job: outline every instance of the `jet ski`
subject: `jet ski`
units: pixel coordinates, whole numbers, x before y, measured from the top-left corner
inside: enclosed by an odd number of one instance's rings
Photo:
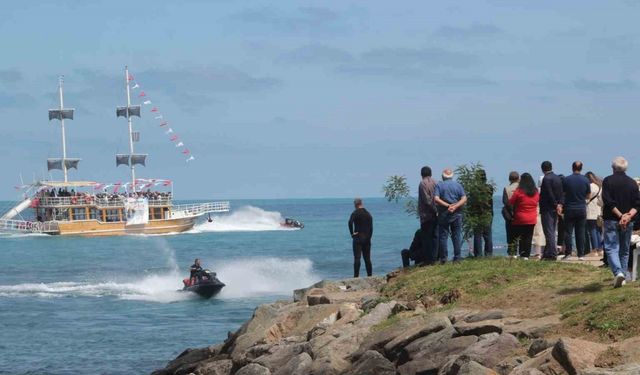
[[[297,220],[289,218],[286,218],[284,222],[280,224],[284,227],[302,229],[304,228],[304,224],[301,222]]]
[[[217,278],[216,273],[206,269],[201,272],[200,279],[196,278],[190,279],[184,279],[183,282],[184,286],[182,290],[195,293],[202,297],[207,299],[219,293],[221,289],[226,285]]]

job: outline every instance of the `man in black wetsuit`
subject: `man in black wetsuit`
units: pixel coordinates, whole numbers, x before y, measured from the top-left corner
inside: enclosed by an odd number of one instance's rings
[[[353,241],[354,269],[354,277],[359,277],[360,265],[360,257],[364,258],[367,275],[372,277],[371,250],[371,241],[373,230],[373,222],[371,214],[363,207],[363,201],[359,198],[355,198],[354,203],[355,209],[351,215],[348,225]]]
[[[202,278],[202,267],[201,267],[199,258],[196,258],[193,265],[190,268],[190,279],[192,284],[194,284],[196,278],[197,279],[199,283],[200,282]]]

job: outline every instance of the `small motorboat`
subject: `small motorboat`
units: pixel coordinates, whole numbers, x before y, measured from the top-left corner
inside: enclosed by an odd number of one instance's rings
[[[285,227],[302,229],[304,228],[304,224],[301,222],[297,220],[289,218],[284,219],[286,220],[280,224]]]
[[[189,278],[183,280],[184,288],[181,290],[195,293],[204,298],[210,298],[215,295],[219,293],[221,289],[226,285],[217,278],[216,273],[206,269],[202,271],[200,279],[196,278],[189,279]]]

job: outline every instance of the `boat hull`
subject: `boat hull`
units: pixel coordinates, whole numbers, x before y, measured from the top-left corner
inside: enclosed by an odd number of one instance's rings
[[[103,222],[95,220],[86,220],[67,222],[58,222],[58,232],[49,234],[93,237],[102,236],[111,236],[137,234],[159,234],[180,233],[192,229],[196,221],[197,217],[191,217],[187,218],[166,219],[158,220],[149,220],[146,224],[134,225],[128,225],[124,222]]]
[[[183,291],[195,293],[201,297],[207,299],[212,297],[216,295],[221,291],[225,284],[218,281],[215,281],[210,283],[206,282],[204,283],[186,287],[184,287]]]

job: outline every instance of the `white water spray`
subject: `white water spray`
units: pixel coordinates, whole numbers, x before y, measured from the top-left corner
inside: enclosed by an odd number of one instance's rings
[[[213,222],[205,222],[197,225],[189,232],[193,233],[214,232],[237,232],[244,231],[248,232],[261,231],[292,230],[296,229],[282,226],[284,219],[281,213],[273,211],[267,211],[257,207],[249,206],[244,206],[228,215],[213,217]]]

